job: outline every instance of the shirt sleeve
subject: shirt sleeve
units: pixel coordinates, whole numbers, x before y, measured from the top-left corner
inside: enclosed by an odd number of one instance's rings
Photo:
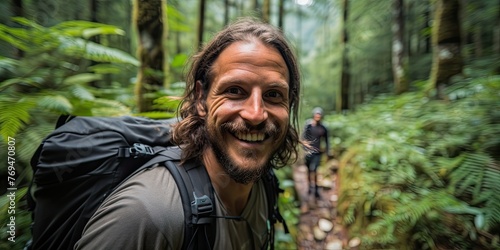
[[[157,167],[138,174],[121,185],[107,198],[86,225],[81,238],[74,247],[78,250],[93,249],[181,249],[184,236],[184,217],[181,198],[175,181],[168,170],[163,167]]]

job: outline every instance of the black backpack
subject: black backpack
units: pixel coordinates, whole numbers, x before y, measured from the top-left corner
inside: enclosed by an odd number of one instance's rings
[[[206,185],[210,180],[205,169],[192,162],[188,162],[180,168],[179,164],[181,149],[170,142],[170,127],[176,120],[155,120],[128,116],[112,118],[100,117],[76,117],[62,116],[57,123],[55,130],[44,139],[31,160],[33,178],[28,195],[28,203],[33,216],[32,231],[33,238],[28,247],[30,249],[72,249],[81,236],[85,225],[107,196],[118,186],[136,173],[152,167],[164,166],[171,172],[180,191],[185,219],[185,235],[182,249],[194,249],[213,248],[215,240],[215,210],[213,206],[214,196],[212,185]],[[277,200],[280,190],[277,178],[272,170],[263,177],[269,206],[268,211],[271,227],[269,244],[273,249],[274,241],[274,223],[281,221],[288,233],[286,226],[277,206]]]

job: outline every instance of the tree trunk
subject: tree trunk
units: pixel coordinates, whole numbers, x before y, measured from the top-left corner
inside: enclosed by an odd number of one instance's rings
[[[99,22],[98,17],[98,0],[90,0],[90,21],[95,22]],[[91,41],[98,43],[99,43],[99,36],[93,36],[91,39]]]
[[[199,14],[198,33],[198,50],[202,49],[203,43],[204,26],[205,12],[206,0],[200,0],[199,10]]]
[[[413,2],[409,2],[407,8],[406,13],[408,13],[408,18],[403,20],[407,25],[405,36],[407,37],[406,42],[406,52],[405,56],[406,58],[410,58],[412,56],[413,52],[413,38],[415,25],[414,24],[415,22],[413,6],[414,4]]]
[[[23,4],[22,0],[13,0],[11,1],[11,5],[10,7],[14,17],[24,17],[24,11]],[[21,50],[17,48],[14,48],[14,52],[13,56],[18,59],[22,58],[24,56],[24,52]],[[15,26],[20,26],[17,24],[15,24]]]
[[[134,11],[133,22],[136,27],[139,40],[137,50],[137,54],[141,64],[138,71],[136,87],[135,88],[135,94],[137,102],[137,108],[139,112],[147,112],[153,110],[153,102],[155,98],[153,93],[164,87],[164,67],[165,59],[163,42],[164,38],[164,31],[163,20],[167,20],[163,8],[166,4],[165,0],[134,0]]]
[[[393,0],[393,25],[392,30],[393,34],[392,47],[392,66],[394,85],[395,93],[400,94],[406,92],[408,89],[405,69],[404,62],[405,58],[404,57],[405,50],[404,35],[405,30],[404,21],[403,0]]]
[[[227,25],[229,22],[229,15],[230,9],[229,0],[224,0],[224,25]]]
[[[424,41],[424,53],[427,54],[431,53],[431,35],[426,35]],[[429,28],[429,24],[431,19],[431,15],[430,10],[431,6],[429,5],[426,10],[424,14],[425,18],[424,26],[423,29],[426,30]]]
[[[498,0],[498,6],[499,6],[497,15],[496,24],[494,25],[493,38],[493,50],[495,54],[495,55],[500,56],[500,0]],[[500,74],[500,65],[496,64],[498,65],[495,70],[495,73]]]
[[[349,109],[349,94],[350,76],[349,69],[348,48],[348,43],[349,41],[348,36],[347,25],[348,21],[349,5],[349,0],[343,0],[342,31],[341,43],[342,49],[342,59],[341,78],[339,95],[337,99],[336,109],[339,114]]]
[[[500,0],[498,0],[498,6],[497,10],[498,10],[497,14],[496,23],[494,26],[493,35],[493,50],[496,55],[500,55]]]
[[[462,72],[463,62],[461,54],[461,37],[459,14],[459,10],[460,8],[458,0],[439,0],[436,7],[434,23],[432,33],[433,57],[433,62],[430,79],[431,85],[436,91],[436,98],[441,100],[446,99],[444,91],[446,84],[448,84],[451,77]]]
[[[474,48],[474,56],[477,58],[483,56],[483,51],[482,42],[483,44],[482,35],[482,24],[480,23],[475,25],[473,36]]]
[[[284,0],[279,0],[279,4],[278,21],[278,27],[282,30],[284,30],[284,20],[283,22],[284,16]]]
[[[493,35],[493,50],[496,55],[500,55],[500,0],[498,0],[498,6],[497,11],[498,9],[497,15],[496,22],[494,26]]]
[[[262,21],[268,23],[270,22],[270,0],[265,0],[263,1],[262,14]]]

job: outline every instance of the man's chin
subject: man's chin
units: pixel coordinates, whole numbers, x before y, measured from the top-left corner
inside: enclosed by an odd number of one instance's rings
[[[265,162],[251,160],[247,160],[238,164],[234,161],[230,166],[227,165],[223,166],[228,174],[232,179],[238,183],[245,184],[253,183],[259,180],[263,174],[267,172],[268,168],[268,164]]]

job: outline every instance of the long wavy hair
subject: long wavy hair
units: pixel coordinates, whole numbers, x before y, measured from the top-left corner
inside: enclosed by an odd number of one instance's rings
[[[214,77],[212,69],[213,64],[223,50],[233,43],[240,41],[253,41],[257,39],[266,45],[278,50],[286,63],[289,73],[289,108],[290,112],[286,138],[271,160],[272,167],[279,168],[295,162],[297,158],[297,146],[299,142],[298,127],[298,107],[300,95],[300,74],[296,57],[281,30],[271,25],[249,18],[243,18],[229,25],[221,31],[199,52],[191,58],[192,63],[186,78],[186,87],[184,96],[178,111],[181,120],[173,127],[172,138],[175,143],[183,148],[183,162],[195,158],[200,159],[204,149],[210,145],[208,138],[205,117],[198,114],[197,106],[202,105],[206,110],[206,100],[209,88]],[[198,81],[202,83],[202,94],[197,94],[196,85]]]

